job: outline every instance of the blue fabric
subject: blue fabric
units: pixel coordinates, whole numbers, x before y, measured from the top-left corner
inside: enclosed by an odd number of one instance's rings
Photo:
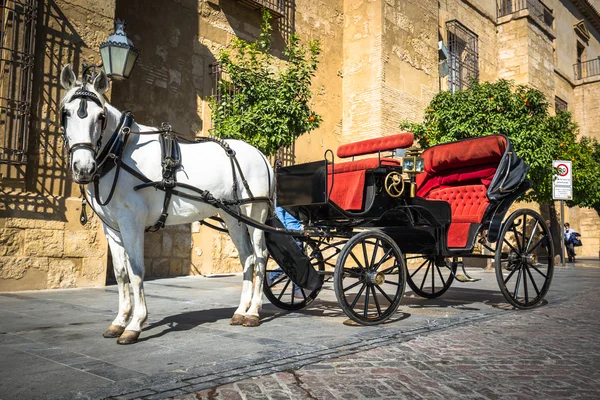
[[[275,207],[275,211],[278,218],[287,229],[292,230],[302,230],[302,226],[300,221],[295,218],[281,207]]]

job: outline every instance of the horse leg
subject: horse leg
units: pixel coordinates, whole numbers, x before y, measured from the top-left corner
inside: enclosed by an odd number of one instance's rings
[[[103,335],[106,338],[113,338],[118,337],[123,333],[131,315],[131,307],[130,288],[127,273],[127,259],[120,235],[110,228],[104,227],[105,234],[112,254],[114,274],[118,284],[119,304],[117,316]]]
[[[120,224],[123,228],[121,230],[121,234],[129,262],[126,263],[130,284],[132,288],[134,300],[133,314],[129,323],[117,341],[118,344],[131,344],[136,342],[141,332],[142,326],[147,318],[147,309],[143,285],[144,271],[144,232],[143,227],[137,221],[141,220],[133,216],[128,224],[124,223]]]
[[[252,298],[252,287],[254,271],[254,264],[248,231],[246,225],[238,223],[238,221],[228,215],[221,216],[225,222],[232,240],[238,251],[243,269],[243,284],[240,303],[229,323],[232,325],[243,325],[247,309],[250,305]]]
[[[251,304],[247,311],[243,326],[254,327],[259,325],[259,312],[262,307],[263,284],[266,266],[266,261],[267,253],[264,235],[264,231],[252,227],[248,227],[253,253],[253,258],[255,270],[255,276]],[[262,222],[266,221],[269,211],[267,205],[263,204],[251,204],[250,218]]]

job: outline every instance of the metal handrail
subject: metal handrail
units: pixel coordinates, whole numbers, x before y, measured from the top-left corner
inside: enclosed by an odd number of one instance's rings
[[[598,75],[600,75],[600,56],[596,59],[588,60],[584,62],[578,63],[573,64],[574,71],[574,77],[576,80]]]

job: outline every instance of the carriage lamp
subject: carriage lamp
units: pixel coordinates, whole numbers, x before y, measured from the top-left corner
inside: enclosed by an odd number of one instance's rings
[[[420,157],[413,155],[408,155],[403,157],[403,172],[408,173],[419,173],[424,171],[424,159]]]
[[[133,46],[132,42],[127,36],[124,29],[127,22],[117,19],[115,22],[115,30],[108,38],[108,40],[100,45],[100,51],[105,72],[109,78],[124,79],[128,79],[139,54],[139,50]]]

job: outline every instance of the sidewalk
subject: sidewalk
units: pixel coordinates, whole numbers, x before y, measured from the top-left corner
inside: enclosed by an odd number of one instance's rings
[[[205,277],[183,277],[153,280],[145,284],[150,317],[138,343],[130,346],[118,346],[114,339],[104,339],[101,334],[111,322],[117,307],[117,287],[9,293],[0,294],[0,357],[3,361],[0,377],[0,399],[80,398],[161,398],[198,391],[255,376],[293,369],[390,343],[401,343],[418,337],[480,321],[494,321],[496,317],[517,315],[519,311],[507,310],[492,272],[473,270],[469,274],[484,278],[479,282],[454,285],[442,298],[428,301],[414,296],[408,291],[396,316],[387,323],[372,328],[348,324],[329,283],[310,307],[297,313],[284,312],[266,302],[262,312],[262,325],[257,328],[230,326],[228,322],[238,303],[242,280],[240,275]],[[582,293],[597,288],[600,281],[600,261],[556,267],[554,283],[546,299],[549,306],[557,307]]]

